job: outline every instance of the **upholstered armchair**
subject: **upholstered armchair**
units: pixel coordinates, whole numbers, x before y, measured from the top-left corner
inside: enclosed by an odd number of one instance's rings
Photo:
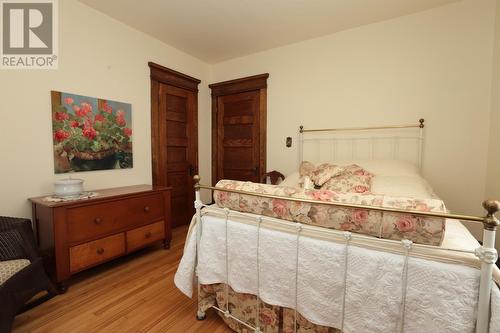
[[[22,309],[29,308],[32,303],[26,304],[34,296],[43,291],[47,291],[47,295],[41,299],[45,300],[56,294],[56,290],[51,282],[48,278],[45,272],[42,259],[37,253],[35,242],[30,220],[7,217],[0,217],[0,328],[0,333],[6,333],[10,332],[13,321],[17,313]],[[34,303],[40,303],[40,299]]]

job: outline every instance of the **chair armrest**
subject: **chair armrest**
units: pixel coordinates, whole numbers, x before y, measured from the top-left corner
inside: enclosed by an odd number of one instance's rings
[[[281,178],[282,180],[282,182],[285,178],[285,176],[281,173],[275,170],[274,170],[264,174],[261,180],[261,183],[265,183],[267,182],[267,178],[269,177],[271,181],[271,184],[276,185],[279,179]]]

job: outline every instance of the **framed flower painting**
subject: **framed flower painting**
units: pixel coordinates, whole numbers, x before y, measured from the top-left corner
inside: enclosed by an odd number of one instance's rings
[[[61,92],[51,91],[52,107],[52,125],[53,133],[54,165],[55,173],[61,173],[112,169],[124,169],[133,167],[132,144],[133,140],[132,125],[132,111],[131,104]]]

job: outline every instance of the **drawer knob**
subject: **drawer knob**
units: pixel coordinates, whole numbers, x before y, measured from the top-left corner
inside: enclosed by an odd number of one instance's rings
[[[96,252],[98,253],[96,254],[102,255],[104,253],[104,249],[102,248],[98,248]]]
[[[97,224],[101,224],[102,223],[102,219],[98,217],[96,217],[94,221],[96,225]]]
[[[149,206],[145,206],[144,208],[144,212],[146,212],[146,213],[150,211],[150,207]]]
[[[150,238],[152,235],[152,233],[148,231],[148,232],[145,233],[145,237],[148,238]]]

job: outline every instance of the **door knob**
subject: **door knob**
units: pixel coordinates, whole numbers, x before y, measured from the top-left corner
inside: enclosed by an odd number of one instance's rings
[[[254,176],[258,176],[259,172],[259,166],[256,166],[253,170]]]

